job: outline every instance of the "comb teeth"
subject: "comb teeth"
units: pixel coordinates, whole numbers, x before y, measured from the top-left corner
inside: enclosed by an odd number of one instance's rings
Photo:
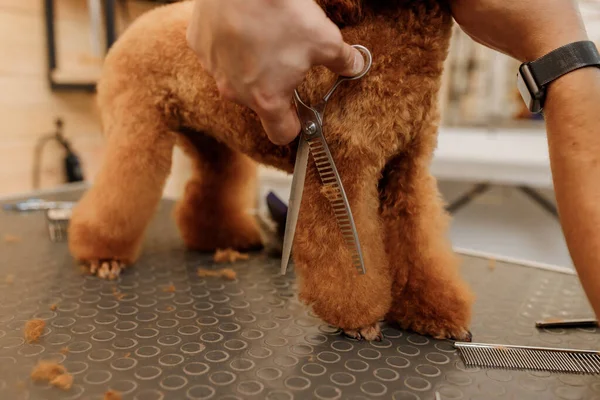
[[[590,374],[595,375],[600,374],[600,352],[594,351],[518,346],[499,345],[468,343],[457,343],[455,345],[461,355],[466,366],[473,366],[505,369],[534,370],[552,372],[584,374]]]
[[[353,230],[354,224],[350,214],[350,210],[341,187],[338,175],[323,137],[317,136],[307,139],[308,144],[320,177],[324,187],[324,193],[331,205],[343,238],[346,245],[350,252],[353,266],[360,272],[365,273],[363,266],[362,255],[359,248],[358,239],[354,234]]]
[[[48,233],[52,242],[61,242],[66,240],[67,238],[69,223],[71,215],[71,209],[50,209],[46,211]]]
[[[53,221],[48,224],[48,233],[52,242],[64,242],[67,238],[68,226],[68,222],[58,221]]]

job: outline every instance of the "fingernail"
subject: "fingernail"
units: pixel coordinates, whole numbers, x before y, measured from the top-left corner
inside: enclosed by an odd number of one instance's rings
[[[357,75],[362,72],[364,67],[365,61],[363,56],[359,50],[355,50],[354,62],[353,67],[353,75]]]

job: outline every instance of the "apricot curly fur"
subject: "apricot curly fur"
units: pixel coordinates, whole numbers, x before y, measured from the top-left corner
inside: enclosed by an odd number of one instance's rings
[[[453,19],[444,0],[316,0],[330,18],[341,27],[345,42],[366,45],[373,54],[373,68],[364,78],[341,85],[329,103],[323,126],[351,205],[363,249],[367,272],[365,276],[355,272],[313,164],[309,165],[294,245],[294,260],[300,284],[300,298],[325,321],[359,337],[355,332],[370,332],[367,336],[378,337],[377,322],[386,318],[415,331],[437,337],[468,339],[472,296],[458,274],[458,261],[446,237],[448,219],[428,167],[437,140],[438,100],[443,65],[448,49]],[[109,51],[98,87],[98,103],[107,140],[107,153],[95,182],[75,208],[70,227],[69,246],[74,257],[82,261],[113,260],[132,265],[140,254],[143,235],[158,204],[171,167],[173,147],[179,145],[193,161],[193,174],[174,213],[184,241],[190,249],[213,252],[218,248],[233,248],[241,251],[258,248],[262,245],[256,221],[245,211],[255,206],[256,164],[263,164],[292,173],[298,141],[279,147],[269,141],[255,112],[221,98],[214,82],[187,45],[185,35],[192,4],[188,0],[156,8],[136,20]],[[315,103],[337,78],[323,67],[314,67],[298,90],[305,101]]]

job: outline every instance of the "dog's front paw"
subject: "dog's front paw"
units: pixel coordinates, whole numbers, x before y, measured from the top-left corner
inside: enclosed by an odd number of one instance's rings
[[[472,334],[469,330],[463,329],[458,329],[454,331],[447,331],[443,330],[436,335],[432,335],[435,339],[439,339],[441,340],[445,339],[449,339],[462,342],[472,342]]]
[[[434,320],[435,321],[422,320],[412,321],[412,324],[401,324],[402,328],[412,331],[419,334],[432,337],[441,340],[447,339],[465,342],[472,342],[472,335],[468,328],[461,325],[446,321]]]
[[[376,341],[380,341],[384,338],[380,328],[379,323],[374,324],[363,328],[357,329],[344,329],[343,332],[344,335],[350,338],[358,340]]]
[[[124,263],[116,260],[93,260],[83,263],[83,267],[89,274],[94,275],[102,279],[114,280],[118,278],[123,270],[126,266]]]

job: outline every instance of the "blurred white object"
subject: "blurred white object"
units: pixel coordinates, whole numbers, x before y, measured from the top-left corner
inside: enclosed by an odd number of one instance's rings
[[[91,51],[92,55],[101,59],[104,55],[103,46],[104,42],[103,39],[102,16],[102,9],[100,0],[88,0],[88,5],[90,20],[90,28],[91,35],[90,39]]]
[[[440,179],[470,182],[488,182],[494,184],[523,185],[538,188],[553,188],[548,149],[548,145],[545,130],[539,129],[508,129],[462,128],[442,127],[439,132],[437,148],[434,155],[431,167],[433,175]]]

